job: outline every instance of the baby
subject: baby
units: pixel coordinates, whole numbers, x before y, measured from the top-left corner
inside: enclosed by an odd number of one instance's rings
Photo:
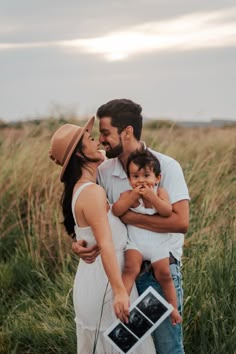
[[[119,216],[123,215],[126,211],[131,210],[139,213],[152,215],[156,213],[167,218],[172,212],[172,206],[170,202],[168,193],[165,189],[158,186],[161,179],[160,165],[159,160],[147,149],[133,153],[129,156],[127,164],[127,173],[132,189],[121,194],[119,199],[113,205],[112,210],[114,215]],[[125,266],[123,274],[123,281],[127,291],[130,294],[134,282],[140,271],[141,265],[143,260],[150,260],[154,274],[161,286],[164,294],[167,301],[173,305],[174,309],[171,315],[171,320],[173,325],[183,322],[177,308],[177,300],[176,293],[169,267],[169,261],[170,251],[168,245],[168,234],[154,232],[140,228],[127,224],[129,239],[125,254]]]

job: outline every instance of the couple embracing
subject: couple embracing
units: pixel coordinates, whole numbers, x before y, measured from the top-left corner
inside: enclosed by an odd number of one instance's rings
[[[51,140],[50,157],[62,167],[60,178],[64,185],[64,190],[61,201],[65,227],[68,234],[76,239],[71,249],[81,257],[75,278],[73,297],[76,318],[77,354],[92,354],[94,343],[96,337],[96,354],[117,353],[105,339],[103,333],[118,317],[124,322],[128,321],[130,304],[150,285],[174,305],[174,312],[153,333],[152,338],[148,338],[136,349],[135,353],[148,353],[171,354],[184,353],[182,333],[181,316],[183,303],[180,265],[184,235],[188,228],[189,216],[189,196],[182,170],[178,162],[170,157],[146,148],[144,142],[140,141],[142,129],[142,107],[129,99],[115,99],[101,106],[97,111],[100,135],[99,141],[94,140],[92,133],[94,118],[91,118],[83,128],[69,124],[62,125],[54,134]],[[140,244],[129,238],[126,225],[142,232],[138,237]],[[139,275],[142,260],[147,260],[151,262],[153,271],[142,269]],[[144,211],[141,215],[137,209],[142,204]],[[99,148],[101,144],[105,147],[106,155]],[[149,256],[143,255],[142,246]],[[145,238],[149,240],[149,245],[145,245]],[[152,209],[152,213],[147,213],[146,209]],[[136,277],[136,285],[132,284]]]

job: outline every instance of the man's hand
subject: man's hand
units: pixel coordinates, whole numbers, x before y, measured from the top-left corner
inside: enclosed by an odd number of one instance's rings
[[[80,240],[78,241],[74,241],[72,244],[72,251],[76,254],[87,263],[90,264],[94,262],[96,258],[100,253],[98,246],[96,245],[89,247],[87,247],[87,242],[84,240]]]

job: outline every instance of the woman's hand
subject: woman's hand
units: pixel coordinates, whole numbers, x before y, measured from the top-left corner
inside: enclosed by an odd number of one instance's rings
[[[94,262],[97,257],[100,253],[98,246],[96,245],[89,247],[87,247],[87,242],[84,240],[80,240],[78,241],[74,241],[72,244],[72,251],[76,254],[87,263],[90,264]]]
[[[114,311],[116,315],[122,322],[127,323],[128,323],[129,313],[129,297],[125,289],[120,292],[117,292],[117,293],[114,297],[113,305]]]

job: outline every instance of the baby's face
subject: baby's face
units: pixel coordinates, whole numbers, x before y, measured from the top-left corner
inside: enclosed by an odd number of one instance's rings
[[[129,177],[130,185],[133,187],[131,188],[135,188],[141,185],[142,186],[149,186],[147,187],[152,188],[156,185],[155,184],[159,182],[159,178],[155,176],[154,172],[153,171],[150,167],[146,166],[145,168],[139,169],[139,166],[138,166],[132,162],[131,162],[129,166],[130,178]]]

